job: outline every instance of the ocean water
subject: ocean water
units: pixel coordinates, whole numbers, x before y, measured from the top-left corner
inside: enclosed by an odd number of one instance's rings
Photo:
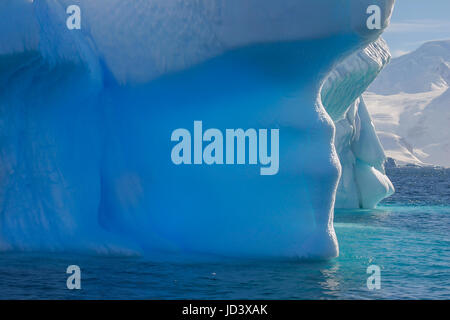
[[[387,171],[398,192],[384,201],[376,210],[337,210],[335,214],[335,226],[340,246],[340,257],[327,261],[298,261],[224,260],[211,262],[185,263],[177,262],[165,263],[150,261],[142,257],[71,254],[25,253],[12,252],[0,253],[0,299],[7,299],[450,299],[450,169],[428,169],[408,167],[391,169]],[[82,290],[67,290],[66,285],[66,267],[72,264],[79,265],[82,272]],[[368,290],[366,282],[369,275],[366,271],[369,265],[378,265],[381,270],[381,288],[377,290]]]

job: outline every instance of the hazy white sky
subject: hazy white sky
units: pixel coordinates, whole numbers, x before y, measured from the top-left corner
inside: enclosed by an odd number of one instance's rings
[[[396,3],[390,26],[385,32],[383,36],[388,43],[394,57],[413,50],[425,42],[430,40],[445,39],[450,39],[450,0],[396,0]]]

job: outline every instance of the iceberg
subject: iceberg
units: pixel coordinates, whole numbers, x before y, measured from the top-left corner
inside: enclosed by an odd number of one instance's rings
[[[334,68],[327,78],[321,91],[323,105],[334,122],[336,127],[335,145],[342,168],[342,172],[336,196],[335,208],[373,208],[383,199],[393,194],[394,187],[385,173],[384,164],[386,160],[386,156],[373,124],[362,95],[384,67],[388,64],[391,56],[387,45],[383,39],[379,38],[365,48],[351,55]]]
[[[382,170],[383,154],[360,94],[376,75],[385,58],[380,42],[375,42],[389,22],[394,0],[360,0],[356,1],[310,0],[134,0],[79,0],[81,29],[71,30],[66,27],[67,9],[72,0],[3,0],[0,4],[0,22],[3,31],[0,38],[0,249],[7,250],[90,250],[100,252],[135,252],[157,256],[213,255],[217,256],[331,258],[340,253],[333,225],[333,211],[339,182],[338,202],[348,206],[372,206],[389,192],[390,185]],[[223,132],[230,128],[279,130],[279,166],[276,175],[259,175],[260,167],[246,164],[226,165],[176,165],[171,161],[172,133],[179,128],[189,128],[197,121]],[[381,29],[367,29],[367,8],[375,4],[381,9]],[[338,67],[348,59],[354,59],[349,64],[350,74],[341,74]]]

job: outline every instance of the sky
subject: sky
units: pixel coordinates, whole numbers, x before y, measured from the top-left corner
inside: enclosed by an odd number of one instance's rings
[[[394,11],[391,20],[391,24],[386,30],[383,35],[384,39],[388,42],[392,55],[396,57],[414,50],[427,41],[445,39],[450,39],[450,0],[396,0]]]

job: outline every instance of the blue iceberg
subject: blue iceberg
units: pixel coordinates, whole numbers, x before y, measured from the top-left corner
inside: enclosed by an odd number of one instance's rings
[[[393,191],[383,169],[384,153],[370,125],[370,117],[359,97],[385,64],[385,51],[374,44],[389,21],[394,0],[246,0],[147,0],[78,0],[81,11],[81,29],[69,30],[66,25],[66,9],[73,1],[57,0],[3,0],[0,5],[0,144],[0,249],[5,250],[89,250],[99,252],[135,252],[157,256],[213,255],[240,257],[299,257],[330,258],[338,255],[338,244],[333,226],[333,210],[339,185],[338,199],[345,207],[371,207]],[[170,139],[174,130],[184,128],[193,132],[195,121],[201,121],[205,130],[214,128],[223,133],[230,128],[279,130],[279,167],[276,174],[260,175],[260,165],[239,164],[233,165],[208,164],[176,165],[170,158],[175,143]],[[367,29],[367,7],[377,4],[381,9],[381,29]],[[335,127],[344,127],[337,135],[339,142],[335,144]],[[347,173],[344,186],[340,180],[341,172]],[[368,65],[357,61],[373,61]]]

